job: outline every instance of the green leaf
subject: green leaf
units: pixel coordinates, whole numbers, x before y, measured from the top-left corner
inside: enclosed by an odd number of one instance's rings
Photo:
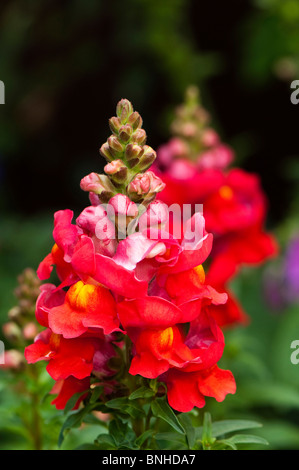
[[[58,446],[60,447],[64,439],[64,433],[70,429],[75,427],[79,427],[86,412],[86,411],[85,407],[79,411],[75,412],[72,414],[70,414],[62,426],[58,439]]]
[[[234,450],[238,450],[238,444],[244,445],[245,444],[257,444],[266,446],[269,445],[268,441],[261,437],[253,435],[243,434],[237,434],[229,438],[217,441],[216,441],[214,446],[212,446],[212,449],[215,450],[224,449],[222,448],[228,447]]]
[[[234,444],[254,444],[269,445],[268,441],[265,439],[259,436],[252,435],[246,434],[237,434],[228,439],[228,440]]]
[[[168,423],[171,426],[179,433],[181,434],[185,434],[184,428],[183,427],[175,414],[164,398],[156,398],[151,404],[151,408],[154,416],[162,419]]]
[[[76,428],[80,426],[83,420],[83,418],[95,408],[95,404],[91,405],[88,405],[78,411],[75,411],[70,414],[65,421],[62,426],[58,439],[58,446],[60,447],[64,439],[64,435],[66,431],[70,430],[72,428]]]
[[[258,428],[262,426],[261,424],[255,421],[247,420],[224,420],[220,421],[216,421],[212,423],[212,437],[218,437],[232,432],[254,428]],[[201,438],[203,431],[203,427],[196,427],[196,434],[197,438]]]
[[[204,414],[203,423],[202,436],[201,440],[202,442],[203,450],[209,450],[216,439],[213,437],[212,432],[212,421],[210,413],[206,412]]]
[[[80,397],[84,394],[88,392],[88,390],[85,390],[87,391],[75,393],[72,397],[68,400],[64,409],[64,414],[67,414],[73,409],[77,402]]]
[[[265,383],[259,383],[255,384],[251,383],[246,383],[240,387],[239,392],[242,396],[243,400],[250,404],[252,406],[270,406],[284,410],[299,409],[299,398],[298,389],[291,385],[284,383],[269,382]]]
[[[237,446],[234,443],[227,439],[222,439],[224,440],[216,441],[214,445],[212,445],[211,449],[214,450],[221,450],[226,448],[227,447],[231,448],[233,450],[238,450]]]
[[[183,413],[178,416],[178,418],[184,429],[186,434],[189,448],[191,449],[194,447],[196,439],[196,433],[190,417],[187,413]]]
[[[181,434],[170,432],[160,432],[162,433],[157,433],[155,436],[155,440],[163,440],[173,442],[177,442],[186,446],[186,436],[185,436]]]
[[[132,429],[129,427],[128,423],[124,423],[118,419],[113,419],[109,424],[109,433],[113,438],[118,448],[125,446],[128,448],[135,449],[138,447],[134,444],[136,436]]]
[[[151,397],[155,395],[155,392],[149,388],[148,388],[144,386],[139,388],[130,394],[132,395],[129,396],[129,400],[134,400],[140,398],[147,398]]]
[[[103,392],[104,388],[105,387],[101,386],[99,387],[95,387],[92,392],[89,402],[91,403],[95,403]]]
[[[127,414],[131,417],[133,418],[137,418],[145,415],[143,408],[135,403],[132,403],[132,401],[129,401],[127,397],[123,397],[119,398],[113,399],[105,403],[106,407],[118,410],[122,414]]]
[[[79,446],[74,450],[97,450],[100,448],[95,444],[83,444]]]
[[[135,442],[138,447],[141,447],[148,438],[152,436],[155,432],[153,429],[148,429],[137,438]]]
[[[97,449],[104,450],[116,450],[117,448],[115,441],[111,435],[107,434],[101,434],[96,438],[95,443],[96,447],[97,445]]]

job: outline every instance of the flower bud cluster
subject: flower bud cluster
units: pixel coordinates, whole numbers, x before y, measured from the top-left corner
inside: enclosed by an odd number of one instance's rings
[[[222,143],[218,134],[210,125],[211,118],[209,113],[202,107],[198,88],[194,86],[190,86],[186,92],[184,103],[177,107],[175,118],[171,126],[171,130],[174,136],[175,136],[167,146],[162,147],[159,156],[161,163],[166,159],[165,164],[166,166],[169,160],[169,153],[174,158],[186,158],[198,165],[199,169],[214,168],[226,168],[232,161],[234,157],[232,149],[228,146]]]
[[[143,202],[146,198],[146,203],[150,202],[155,196],[159,192],[164,188],[162,181],[147,171],[156,159],[156,152],[148,145],[146,145],[147,135],[142,126],[143,121],[139,113],[133,109],[133,107],[129,100],[123,99],[117,104],[116,111],[116,116],[110,117],[109,124],[112,133],[104,144],[100,147],[100,154],[108,161],[104,169],[105,175],[100,175],[92,173],[81,180],[81,188],[97,195],[100,202],[105,203],[109,201],[115,195],[121,193],[130,197],[132,193],[134,201]],[[140,186],[141,179],[143,181]]]
[[[1,367],[18,370],[24,366],[25,362],[23,352],[24,347],[29,344],[36,336],[40,328],[36,320],[35,315],[36,301],[40,293],[40,289],[41,282],[38,278],[34,270],[27,268],[18,276],[18,285],[14,292],[17,299],[17,304],[8,311],[8,321],[3,324],[2,330],[5,338],[14,347],[4,353],[4,364],[1,364]]]

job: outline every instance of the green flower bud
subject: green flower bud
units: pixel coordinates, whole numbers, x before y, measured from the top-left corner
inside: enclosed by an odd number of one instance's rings
[[[143,154],[139,160],[139,163],[138,168],[140,171],[144,171],[150,167],[156,158],[156,152],[150,147],[146,145],[143,148],[144,151]]]
[[[127,143],[130,141],[133,131],[132,127],[128,124],[121,126],[121,128],[119,130],[119,138],[122,142]]]
[[[109,146],[110,151],[114,156],[114,157],[118,156],[122,154],[124,150],[124,146],[121,144],[119,140],[116,136],[113,135],[109,137],[107,141]]]
[[[109,121],[109,125],[111,130],[114,134],[118,135],[119,131],[119,130],[122,125],[119,118],[117,117],[112,117]]]
[[[128,124],[129,124],[132,126],[133,130],[137,130],[136,129],[141,127],[143,122],[141,117],[139,113],[136,111],[134,111],[130,116],[128,120]]]
[[[146,141],[147,136],[145,130],[140,128],[136,130],[132,137],[132,141],[138,144],[139,145],[144,145]]]
[[[117,116],[118,116],[122,124],[125,124],[127,121],[129,117],[133,112],[133,107],[130,101],[126,99],[123,99],[118,102],[116,109]]]
[[[114,158],[114,156],[107,142],[106,142],[101,146],[100,151],[101,155],[105,157],[108,162],[112,161]]]
[[[136,144],[130,144],[126,146],[125,153],[125,158],[126,158],[128,162],[139,157],[143,154],[143,150],[142,147]]]

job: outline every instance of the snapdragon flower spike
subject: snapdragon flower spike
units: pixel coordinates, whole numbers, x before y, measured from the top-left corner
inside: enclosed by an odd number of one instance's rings
[[[48,361],[47,371],[56,382],[51,393],[58,395],[52,402],[59,409],[63,409],[72,394],[82,392],[84,398],[94,380],[104,386],[105,396],[120,396],[127,383],[126,374],[160,380],[169,386],[168,400],[176,410],[183,408],[177,387],[191,378],[192,387],[199,387],[187,401],[184,407],[203,405],[203,395],[212,395],[221,400],[227,393],[233,393],[233,385],[228,386],[228,372],[223,373],[227,379],[219,384],[214,382],[215,377],[222,377],[217,368],[217,363],[223,354],[224,342],[223,334],[216,321],[213,309],[224,306],[228,298],[225,292],[216,290],[213,285],[207,282],[202,264],[207,260],[212,248],[213,236],[206,231],[204,215],[196,212],[184,225],[184,231],[177,236],[169,227],[169,210],[156,196],[165,188],[164,182],[149,169],[157,154],[146,143],[146,134],[142,127],[142,119],[128,100],[122,100],[117,105],[116,114],[109,122],[112,134],[101,148],[101,153],[106,157],[105,176],[92,173],[81,180],[81,188],[88,192],[91,204],[82,211],[73,223],[73,212],[68,210],[55,212],[53,236],[55,245],[37,269],[41,280],[49,280],[54,266],[60,282],[58,286],[49,281],[41,287],[36,306],[36,319],[45,329],[25,351],[27,362]],[[112,368],[110,360],[123,361],[125,356],[127,363],[117,371]],[[83,398],[79,397],[75,407],[79,406]],[[121,348],[129,348],[124,355]],[[118,337],[118,349],[115,343]]]
[[[208,283],[220,291],[228,291],[229,296],[227,304],[215,309],[215,315],[222,326],[230,326],[236,323],[248,323],[248,318],[237,299],[228,290],[229,283],[244,265],[258,265],[278,254],[278,248],[275,238],[265,228],[267,209],[267,201],[262,189],[258,176],[237,168],[230,167],[234,160],[234,152],[230,147],[223,143],[218,135],[210,126],[210,117],[200,104],[199,93],[195,86],[187,90],[185,103],[179,107],[171,127],[173,137],[158,149],[158,157],[152,169],[166,183],[166,187],[159,197],[166,205],[178,204],[182,207],[187,203],[195,210],[197,204],[203,204],[206,231],[214,237],[213,245],[208,262],[210,267],[207,271]],[[174,226],[179,226],[183,223],[178,217]]]
[[[149,173],[143,177],[143,173],[150,167],[156,158],[156,153],[150,146],[146,145],[147,136],[145,131],[142,127],[142,119],[138,112],[134,111],[132,104],[127,99],[121,99],[117,105],[116,110],[117,115],[110,118],[109,123],[112,133],[104,144],[100,147],[100,154],[107,160],[107,164],[104,168],[105,175],[99,175],[95,173],[88,175],[81,180],[81,188],[91,194],[90,197],[92,204],[96,203],[95,194],[101,202],[108,202],[109,199],[119,193],[129,196],[132,201],[141,202],[146,198],[148,203],[154,198],[156,193],[161,191],[165,188],[163,182],[153,174]]]

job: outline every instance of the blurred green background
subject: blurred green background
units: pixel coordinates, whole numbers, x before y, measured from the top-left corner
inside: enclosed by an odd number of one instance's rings
[[[299,367],[290,363],[290,342],[299,338],[299,310],[296,300],[276,310],[265,298],[264,285],[269,269],[282,276],[283,259],[290,237],[299,232],[298,215],[299,152],[298,135],[299,107],[290,102],[290,83],[299,77],[299,0],[232,0],[228,2],[207,2],[199,0],[130,0],[125,1],[83,0],[2,0],[0,7],[0,78],[5,84],[5,105],[0,105],[0,323],[7,321],[7,311],[16,303],[13,292],[18,274],[28,266],[35,269],[51,247],[53,214],[55,210],[69,208],[78,213],[89,202],[79,186],[80,179],[91,171],[101,172],[104,163],[97,150],[109,135],[108,118],[114,115],[117,100],[127,97],[143,117],[149,145],[156,148],[168,140],[170,123],[176,106],[181,103],[187,86],[193,83],[200,88],[202,102],[212,115],[213,123],[224,141],[236,150],[236,165],[259,174],[269,202],[268,228],[277,234],[281,247],[280,258],[258,269],[245,269],[233,285],[252,321],[249,327],[227,332],[227,349],[223,361],[236,375],[239,392],[222,404],[209,404],[215,418],[251,417],[265,425],[259,431],[275,449],[299,448]],[[20,429],[21,424],[12,408],[0,426],[0,435],[7,448],[27,445]],[[0,393],[0,411],[8,408],[8,388],[3,381]],[[16,419],[7,438],[10,418]]]

